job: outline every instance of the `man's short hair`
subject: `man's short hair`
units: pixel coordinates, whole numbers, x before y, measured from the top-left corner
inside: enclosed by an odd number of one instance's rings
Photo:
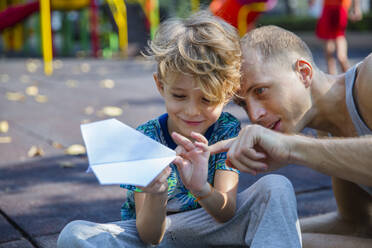
[[[314,62],[312,54],[309,48],[303,40],[293,33],[282,28],[273,25],[269,25],[256,28],[244,35],[240,42],[241,42],[241,48],[244,54],[245,50],[253,49],[260,54],[264,62],[268,61],[279,60],[277,62],[283,63],[283,58],[288,58],[288,56],[293,54],[297,57],[308,60],[314,67],[316,66]]]

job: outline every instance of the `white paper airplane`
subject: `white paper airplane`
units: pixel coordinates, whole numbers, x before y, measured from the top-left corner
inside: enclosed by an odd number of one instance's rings
[[[175,151],[159,143],[138,131],[115,119],[105,120],[81,125],[81,131],[86,147],[90,167],[101,184],[127,184],[141,186],[146,186],[170,163],[175,159],[176,155]]]

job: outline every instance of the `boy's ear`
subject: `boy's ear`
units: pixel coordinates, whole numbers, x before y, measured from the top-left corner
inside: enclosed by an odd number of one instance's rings
[[[308,61],[300,59],[296,61],[295,69],[299,74],[301,80],[304,84],[307,89],[311,84],[312,83],[313,69],[311,65]]]
[[[164,87],[163,83],[159,80],[158,75],[159,74],[155,73],[153,74],[154,80],[155,82],[158,90],[162,97],[163,95],[164,97]]]

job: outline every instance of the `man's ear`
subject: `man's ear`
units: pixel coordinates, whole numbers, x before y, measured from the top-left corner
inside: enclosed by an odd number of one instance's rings
[[[312,81],[313,71],[313,69],[311,65],[308,61],[300,59],[296,61],[295,70],[299,73],[300,77],[306,88],[310,86]]]
[[[153,74],[154,80],[155,82],[158,90],[162,97],[163,96],[164,98],[164,87],[163,83],[159,80],[158,75],[159,74],[155,73]]]

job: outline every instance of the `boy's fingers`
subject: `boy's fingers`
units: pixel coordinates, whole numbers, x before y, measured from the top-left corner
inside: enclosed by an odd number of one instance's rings
[[[190,150],[194,149],[195,146],[194,145],[190,140],[183,136],[175,132],[174,131],[171,135],[176,144],[183,146],[186,151],[190,151]]]
[[[237,138],[231,138],[233,139],[223,140],[214,144],[210,146],[209,147],[209,151],[212,153],[210,154],[215,154],[223,152],[227,152],[232,145],[236,139]]]
[[[175,150],[176,151],[176,155],[184,155],[186,153],[185,149],[181,146],[177,146]]]
[[[202,150],[204,152],[208,152],[209,150],[209,148],[207,144],[200,142],[199,143],[198,141],[194,143],[197,147],[198,148]]]
[[[199,142],[206,144],[208,144],[208,140],[201,134],[196,132],[191,132],[191,137],[192,137]]]

